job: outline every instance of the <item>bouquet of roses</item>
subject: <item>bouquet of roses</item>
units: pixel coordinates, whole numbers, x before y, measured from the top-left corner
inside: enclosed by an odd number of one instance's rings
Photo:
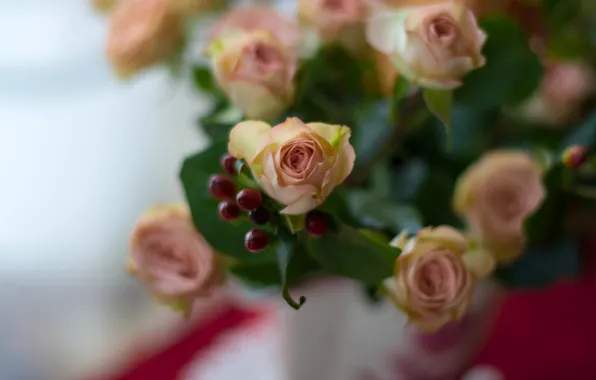
[[[167,64],[179,78],[191,80],[212,106],[197,122],[210,144],[184,161],[179,175],[186,194],[187,205],[157,206],[141,218],[133,233],[129,268],[159,301],[184,311],[224,281],[226,274],[254,287],[278,286],[288,305],[298,310],[307,300],[290,292],[291,286],[313,276],[336,275],[359,281],[370,297],[391,299],[422,331],[434,331],[465,314],[478,281],[492,275],[511,287],[541,286],[578,273],[581,265],[577,239],[593,217],[596,193],[595,161],[589,156],[596,144],[596,115],[594,109],[595,12],[592,0],[409,0],[295,0],[293,12],[279,12],[272,3],[243,5],[211,0],[123,0],[98,3],[112,12],[106,53],[118,76],[128,78],[156,64]],[[192,46],[202,46],[202,56],[187,54]]]

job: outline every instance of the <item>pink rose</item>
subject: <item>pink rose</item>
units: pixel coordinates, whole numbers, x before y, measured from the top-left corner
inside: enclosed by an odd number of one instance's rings
[[[480,239],[481,243],[491,250],[499,262],[505,263],[514,259],[521,253],[525,240],[523,226],[526,218],[536,211],[546,195],[541,176],[542,169],[529,155],[523,152],[502,150],[486,154],[460,177],[455,191],[454,202],[454,209],[465,217],[471,230]]]
[[[118,1],[111,15],[107,47],[107,55],[118,75],[122,77],[126,77],[159,62],[164,61],[177,51],[183,40],[183,21],[180,15],[172,11],[169,4],[169,0],[125,0],[127,1]]]
[[[263,122],[251,121],[241,122],[231,130],[228,151],[237,158],[245,159],[259,183],[269,196],[286,206],[280,213],[291,215],[303,214],[323,203],[335,187],[342,183],[352,170],[355,158],[355,152],[349,141],[351,131],[348,127],[321,123],[304,123],[296,118],[288,118],[285,122],[274,127]]]
[[[468,241],[461,233],[448,226],[441,226],[436,228],[423,228],[414,238],[407,238],[407,234],[400,235],[392,244],[402,249],[402,253],[396,261],[394,278],[387,280],[385,284],[391,298],[408,316],[410,322],[423,331],[435,332],[449,322],[462,318],[470,303],[477,280],[489,274],[494,266],[494,259],[484,251],[468,251]]]
[[[152,294],[159,300],[174,307],[189,310],[194,300],[198,297],[209,295],[213,288],[220,283],[221,273],[217,265],[217,259],[214,250],[196,230],[193,225],[189,210],[184,206],[178,205],[156,206],[147,211],[138,222],[132,235],[129,268],[134,275],[146,284]]]
[[[522,107],[521,112],[522,116],[530,120],[541,122],[554,126],[569,123],[579,115],[583,101],[596,90],[596,79],[594,73],[589,66],[582,62],[563,62],[559,63],[550,63],[546,65],[545,75],[542,83],[536,94]]]
[[[297,64],[297,57],[271,33],[263,30],[234,34],[230,34],[214,42],[209,50],[213,64],[215,76],[220,86],[234,105],[241,109],[247,117],[258,119],[274,119],[290,105],[294,98],[295,87],[294,80]]]
[[[359,25],[367,16],[367,8],[365,0],[298,0],[298,12],[300,19],[304,24],[311,25],[320,33],[323,38],[327,40],[336,39],[340,33],[348,28]]]
[[[234,9],[225,15],[215,26],[211,32],[208,39],[211,43],[229,34],[244,33],[254,31],[267,31],[274,35],[277,40],[292,52],[298,51],[301,42],[302,36],[300,28],[297,22],[283,17],[272,8],[261,6],[255,6],[251,7]]]
[[[480,52],[486,38],[485,34],[478,26],[473,12],[460,1],[450,0],[432,4],[428,4],[398,9],[381,9],[376,11],[367,24],[367,40],[376,49],[390,56],[399,73],[412,82],[425,88],[438,89],[453,89],[462,85],[461,78],[467,73],[484,65],[485,59]]]

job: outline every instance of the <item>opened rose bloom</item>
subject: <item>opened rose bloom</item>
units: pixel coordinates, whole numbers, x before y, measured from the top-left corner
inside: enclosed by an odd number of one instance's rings
[[[577,61],[570,61],[566,62],[550,62],[545,65],[545,74],[541,85],[537,92],[520,109],[521,116],[531,121],[543,123],[549,126],[560,126],[572,121],[579,116],[583,103],[596,89],[596,77],[593,71],[585,62]]]
[[[234,105],[241,109],[248,118],[265,119],[271,119],[276,117],[287,108],[293,100],[295,90],[294,79],[297,63],[295,55],[283,45],[279,41],[274,35],[266,31],[252,31],[252,32],[233,34],[216,41],[210,50],[215,76],[219,84]]]
[[[541,166],[527,153],[520,151],[499,150],[486,154],[461,176],[456,187],[454,199],[454,209],[465,217],[469,227],[484,246],[491,250],[499,263],[507,263],[517,258],[523,249],[525,243],[524,222],[541,204],[545,196],[545,191],[541,176],[542,170]]]
[[[411,239],[406,233],[400,234],[391,244],[399,248],[403,251],[396,261],[394,277],[385,281],[385,287],[394,303],[408,315],[409,321],[421,330],[427,332],[435,332],[447,323],[462,318],[469,306],[477,281],[491,273],[494,267],[494,258],[483,250],[469,251],[467,238],[458,231],[448,226],[440,226],[435,228],[428,227],[421,230]]]
[[[296,118],[288,118],[285,122],[273,127],[266,123],[257,121],[246,121],[238,124],[231,130],[228,148],[230,155],[246,160],[257,180],[267,194],[285,206],[281,213],[291,215],[303,214],[323,203],[336,186],[342,183],[352,170],[354,164],[355,152],[349,141],[351,130],[345,126],[316,123],[306,124]]]
[[[376,49],[390,56],[399,73],[415,84],[425,88],[445,90],[452,89],[460,86],[462,77],[469,72],[484,65],[485,59],[480,52],[486,38],[485,34],[478,26],[473,12],[462,2],[453,0],[443,2],[397,9],[386,9],[376,11],[367,24],[367,40]]]
[[[180,15],[172,11],[169,5],[169,0],[125,0],[117,3],[111,15],[107,47],[107,55],[118,75],[122,77],[126,77],[139,71],[169,58],[178,50],[183,41],[183,21]]]
[[[138,222],[132,235],[129,265],[129,270],[139,279],[144,282],[154,297],[161,302],[185,311],[190,311],[192,304],[198,297],[207,296],[221,282],[222,276],[214,250],[195,229],[188,208],[182,205],[164,205],[152,208],[143,215]]]
[[[341,32],[352,27],[361,25],[367,16],[368,7],[365,0],[298,0],[298,11],[299,17],[302,23],[313,26],[321,35],[323,39],[330,40],[338,38]]]

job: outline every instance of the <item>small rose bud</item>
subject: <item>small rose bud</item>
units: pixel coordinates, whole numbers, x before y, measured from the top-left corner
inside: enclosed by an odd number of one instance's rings
[[[368,42],[376,49],[390,56],[399,73],[415,84],[425,88],[448,90],[456,88],[462,84],[461,79],[467,73],[484,65],[485,59],[480,52],[487,36],[478,26],[474,14],[464,3],[456,1],[444,1],[439,3],[408,7],[396,10],[386,9],[378,9],[368,22],[366,33]]]
[[[565,166],[571,169],[577,169],[583,165],[587,161],[588,155],[588,151],[584,146],[578,145],[574,145],[566,148],[562,156],[562,160]]]
[[[183,20],[180,15],[172,11],[169,5],[169,0],[127,0],[117,2],[111,15],[107,46],[107,55],[119,77],[127,77],[139,71],[147,68],[157,63],[164,61],[177,51],[183,40]]]

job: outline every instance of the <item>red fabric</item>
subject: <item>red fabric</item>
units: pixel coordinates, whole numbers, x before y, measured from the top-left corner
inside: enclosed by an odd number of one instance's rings
[[[530,291],[510,294],[503,301],[496,321],[488,341],[477,357],[475,365],[490,365],[501,371],[507,380],[561,380],[565,379],[582,380],[596,380],[596,239],[592,239],[585,245],[586,259],[584,276],[576,281],[561,282],[546,290]]]
[[[140,363],[134,363],[128,368],[123,371],[121,375],[114,377],[113,380],[176,380],[180,373],[191,361],[195,356],[212,348],[222,334],[244,325],[258,317],[258,312],[246,309],[230,303],[220,311],[206,320],[201,321],[195,326],[182,338],[155,355]]]

